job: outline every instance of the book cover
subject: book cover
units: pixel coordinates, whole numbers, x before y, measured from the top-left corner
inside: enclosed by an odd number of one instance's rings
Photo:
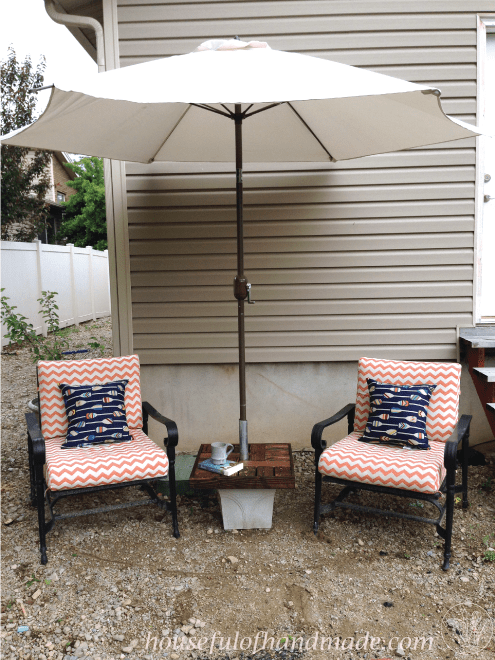
[[[229,476],[242,469],[243,464],[236,464],[232,461],[227,461],[222,464],[214,464],[211,459],[207,459],[199,463],[198,467],[202,469],[226,476]],[[236,469],[233,472],[233,468],[238,468]]]

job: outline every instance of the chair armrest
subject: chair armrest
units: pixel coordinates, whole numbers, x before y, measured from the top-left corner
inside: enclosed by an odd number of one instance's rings
[[[457,467],[457,456],[458,446],[462,441],[462,447],[464,454],[464,459],[466,459],[469,442],[469,432],[472,416],[468,415],[462,415],[449,439],[445,442],[444,461],[444,466],[449,471],[453,470],[455,471]]]
[[[143,416],[145,419],[145,432],[147,432],[147,417],[150,416],[157,421],[165,426],[167,430],[168,436],[164,441],[167,447],[176,447],[178,443],[178,429],[176,423],[172,420],[162,415],[149,403],[144,401],[142,402]]]
[[[25,414],[27,426],[28,436],[31,443],[33,460],[35,464],[44,465],[45,461],[45,442],[40,429],[37,417],[33,412]]]
[[[317,454],[320,454],[326,447],[326,442],[322,440],[322,434],[324,429],[329,426],[332,425],[347,416],[348,418],[348,431],[351,432],[354,421],[354,417],[356,404],[350,403],[333,416],[314,425],[311,436],[311,443]]]

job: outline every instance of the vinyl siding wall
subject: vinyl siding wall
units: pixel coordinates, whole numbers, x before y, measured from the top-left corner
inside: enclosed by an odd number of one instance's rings
[[[246,273],[253,286],[254,305],[246,306],[247,362],[352,361],[363,355],[405,359],[456,359],[456,326],[472,325],[474,243],[475,139],[333,164],[247,165],[244,182]],[[203,40],[227,36],[267,40],[271,47],[314,55],[441,88],[444,109],[448,113],[474,123],[476,118],[476,12],[493,10],[493,0],[323,1],[182,2],[151,0],[118,0],[120,66],[193,50]],[[237,308],[232,291],[235,263],[235,176],[232,164],[127,164],[127,179],[134,348],[145,365],[237,362]]]

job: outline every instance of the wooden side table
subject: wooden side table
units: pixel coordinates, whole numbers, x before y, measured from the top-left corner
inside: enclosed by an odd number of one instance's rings
[[[190,478],[190,486],[196,489],[218,489],[221,501],[224,529],[237,529],[270,528],[272,524],[273,506],[275,489],[286,489],[295,488],[295,476],[291,445],[287,443],[249,444],[249,460],[244,462],[244,470],[228,477],[200,469],[198,464],[211,456],[211,444],[201,444]],[[239,461],[239,445],[234,445],[234,449],[228,460]]]

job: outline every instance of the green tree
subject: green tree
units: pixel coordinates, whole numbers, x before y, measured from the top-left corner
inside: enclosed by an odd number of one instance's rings
[[[64,220],[60,228],[60,233],[68,242],[80,247],[90,245],[99,250],[107,249],[107,237],[103,164],[102,159],[97,157],[85,157],[75,163],[68,163],[64,165],[77,174],[77,178],[65,184],[77,190],[64,204],[65,210]]]
[[[30,150],[26,148],[2,145],[1,150],[1,209],[2,219],[1,238],[5,240],[29,241],[36,237],[44,227],[49,215],[49,208],[45,198],[50,186],[48,166],[52,152],[36,150],[32,156],[27,156]],[[35,120],[36,95],[29,90],[43,85],[45,61],[42,57],[35,69],[29,56],[22,62],[18,60],[14,48],[10,45],[6,59],[1,61],[1,108],[0,125],[1,133],[5,134],[31,123]]]

